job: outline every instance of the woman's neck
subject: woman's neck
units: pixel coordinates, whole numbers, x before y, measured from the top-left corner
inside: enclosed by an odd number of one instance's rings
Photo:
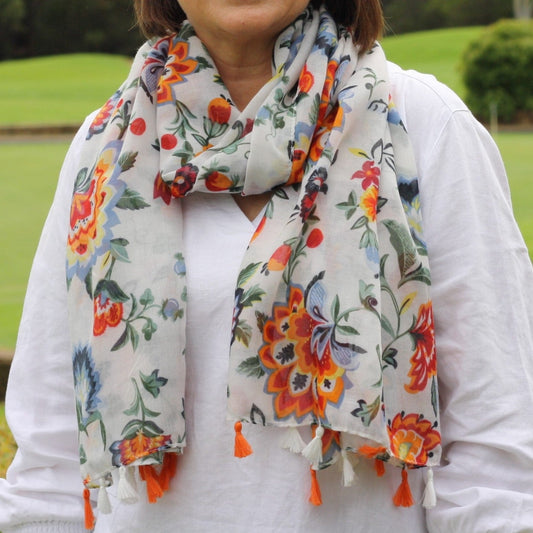
[[[262,43],[264,44],[221,41],[211,45],[204,40],[203,41],[215,63],[218,71],[228,90],[235,105],[242,111],[255,95],[272,76],[272,52],[274,43]]]

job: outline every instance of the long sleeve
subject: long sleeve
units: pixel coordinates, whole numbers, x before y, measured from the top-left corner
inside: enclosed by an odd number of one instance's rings
[[[6,479],[0,479],[0,530],[6,533],[11,531],[24,532],[84,532],[82,495],[83,487],[80,477],[70,350],[67,324],[64,256],[68,224],[69,208],[76,168],[77,153],[86,128],[82,127],[71,146],[62,169],[54,201],[46,221],[31,271],[17,343],[17,347],[11,370],[6,400],[6,410],[8,421],[19,447]]]
[[[403,73],[401,93],[405,99],[402,104],[419,163],[421,200],[432,275],[440,390],[441,423],[444,453],[442,467],[435,469],[435,484],[439,505],[427,513],[427,528],[432,533],[513,533],[533,531],[533,409],[533,343],[532,326],[533,274],[527,250],[513,218],[506,176],[498,151],[489,135],[451,91],[424,76]]]

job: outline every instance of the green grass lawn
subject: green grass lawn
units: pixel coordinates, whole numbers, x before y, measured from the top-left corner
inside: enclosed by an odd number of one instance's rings
[[[12,61],[0,62],[0,124],[9,124],[72,123],[77,124],[82,122],[85,116],[102,105],[106,100],[120,85],[127,75],[130,67],[130,59],[125,57],[100,54],[74,54],[59,56],[43,57]]]
[[[67,143],[34,143],[30,144],[0,144],[0,217],[2,229],[0,233],[0,261],[2,276],[0,282],[0,348],[14,348],[15,340],[29,271],[42,226],[51,203],[59,170],[67,148]]]
[[[456,28],[419,32],[395,36],[386,37],[382,43],[388,59],[398,64],[405,69],[412,69],[435,75],[439,80],[449,86],[463,98],[465,92],[459,68],[462,54],[467,45],[478,37],[483,30],[483,27],[469,27],[467,28]]]

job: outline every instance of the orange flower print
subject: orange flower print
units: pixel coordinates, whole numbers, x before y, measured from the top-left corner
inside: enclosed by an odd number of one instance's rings
[[[120,324],[123,314],[123,304],[120,302],[114,302],[104,294],[100,292],[94,300],[94,312],[93,333],[96,337],[102,335],[108,327],[115,327]]]
[[[429,380],[436,375],[437,367],[434,332],[433,312],[431,302],[420,305],[418,317],[414,327],[411,329],[410,334],[415,344],[415,351],[410,360],[411,366],[408,375],[411,380],[409,384],[404,386],[406,391],[413,394],[424,390]]]
[[[118,222],[118,216],[112,211],[115,205],[122,195],[125,185],[118,178],[121,172],[121,168],[116,162],[121,145],[121,141],[113,141],[104,148],[91,174],[81,170],[76,180],[70,214],[70,228],[68,238],[67,263],[67,275],[69,280],[77,274],[82,280],[101,254],[108,250],[110,241],[112,237],[111,227]]]
[[[189,47],[187,43],[180,41],[169,40],[168,59],[165,65],[158,83],[157,90],[157,100],[158,104],[162,104],[170,102],[174,100],[172,89],[173,85],[186,81],[185,77],[195,71],[198,65],[195,59],[188,57]]]
[[[264,215],[261,220],[256,229],[252,237],[250,242],[252,242],[256,240],[259,236],[263,230],[267,221],[267,217],[268,216]]]
[[[118,101],[118,106],[116,107],[120,107],[122,101],[119,101],[121,95],[121,91],[117,91],[104,105],[98,112],[91,124],[88,132],[87,139],[89,139],[94,135],[102,132],[105,128]]]
[[[310,315],[306,308],[304,294],[302,287],[289,285],[288,301],[275,304],[272,317],[264,324],[263,335],[264,344],[259,352],[260,359],[269,376],[267,382],[267,392],[274,395],[274,409],[277,419],[283,419],[293,416],[299,420],[311,413],[321,418],[325,417],[325,410],[328,403],[337,404],[343,394],[345,369],[337,365],[333,359],[329,342],[319,348],[312,345],[312,332],[322,323]]]
[[[399,458],[406,463],[414,465],[426,465],[429,457],[431,457],[431,451],[440,444],[440,433],[436,430],[431,422],[416,414],[408,414],[400,413],[395,416],[393,420],[389,425],[388,429],[391,446],[391,450],[394,456]]]
[[[301,92],[305,93],[309,93],[314,83],[314,78],[311,72],[308,70],[306,65],[305,65],[300,75],[299,82],[299,88]]]
[[[358,171],[353,174],[351,179],[362,179],[362,188],[365,190],[372,186],[379,187],[379,183],[380,171],[379,167],[375,166],[374,161],[367,161],[363,163],[362,170]]]
[[[112,453],[112,462],[114,466],[125,466],[132,463],[138,459],[151,455],[162,449],[167,447],[171,442],[171,435],[159,435],[150,437],[144,434],[141,429],[133,438],[116,441],[111,445],[110,450]]]
[[[213,192],[228,190],[233,186],[233,181],[226,175],[222,173],[217,171],[212,171],[206,178],[206,188]]]
[[[321,97],[321,101],[319,107],[318,120],[318,124],[322,124],[327,112],[330,102],[331,96],[331,92],[334,82],[336,72],[339,65],[336,60],[331,60],[328,64],[326,78],[323,89]]]
[[[267,265],[267,269],[270,271],[279,271],[284,269],[288,262],[292,253],[292,248],[287,244],[281,244],[272,255]]]
[[[294,151],[292,159],[292,167],[290,176],[287,185],[290,185],[296,183],[301,183],[303,178],[306,161],[306,153],[302,150],[298,149]]]
[[[367,219],[371,222],[374,222],[376,219],[378,196],[378,190],[376,186],[373,185],[366,189],[366,190],[362,196],[360,202],[360,204],[363,208],[366,214]]]
[[[172,194],[170,186],[161,178],[160,171],[156,176],[154,182],[153,197],[154,199],[161,198],[168,206],[172,198]]]
[[[231,105],[225,98],[221,97],[217,97],[210,101],[208,105],[208,116],[211,121],[215,123],[221,124],[225,124],[229,121],[231,114]]]

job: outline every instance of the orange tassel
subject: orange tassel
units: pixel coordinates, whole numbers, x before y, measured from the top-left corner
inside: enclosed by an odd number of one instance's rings
[[[158,477],[159,484],[163,492],[166,492],[169,488],[171,479],[173,478],[176,472],[177,468],[177,453],[172,452],[168,452],[164,454],[163,465],[160,473]]]
[[[414,502],[408,481],[408,474],[406,469],[404,468],[401,473],[402,475],[402,481],[396,493],[393,498],[393,502],[396,506],[401,507],[409,507],[415,504]]]
[[[84,505],[85,519],[85,529],[90,530],[94,529],[95,523],[95,519],[90,500],[90,492],[88,488],[85,488],[83,492]]]
[[[358,449],[358,453],[368,459],[373,459],[377,457],[379,455],[386,453],[386,448],[384,447],[373,447],[366,445],[364,445]]]
[[[253,451],[250,445],[246,439],[242,434],[242,423],[239,421],[237,421],[234,426],[235,432],[235,446],[234,453],[235,457],[242,458],[251,455]]]
[[[376,458],[374,462],[376,473],[378,477],[382,477],[385,473],[385,465],[383,461],[379,459]]]
[[[311,490],[309,500],[309,502],[316,506],[322,505],[322,499],[321,495],[320,486],[318,482],[316,470],[311,468]]]
[[[157,474],[154,469],[152,465],[143,465],[139,467],[140,477],[146,482],[147,494],[149,503],[155,503],[164,493],[160,485]]]

